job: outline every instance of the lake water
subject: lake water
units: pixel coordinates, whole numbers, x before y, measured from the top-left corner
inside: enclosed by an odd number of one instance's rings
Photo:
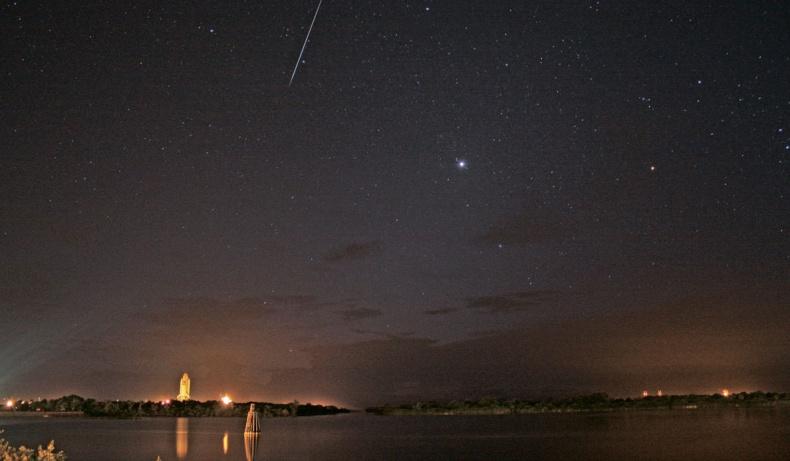
[[[2,436],[14,444],[39,445],[54,439],[58,448],[65,450],[71,461],[92,461],[155,460],[158,455],[163,460],[313,460],[407,460],[411,459],[542,460],[640,460],[790,460],[790,408],[740,409],[602,413],[596,414],[546,414],[511,416],[379,416],[360,414],[314,417],[262,419],[263,431],[257,440],[243,437],[244,420],[240,418],[150,418],[127,420],[26,416],[16,417],[0,416],[0,428],[6,429]]]

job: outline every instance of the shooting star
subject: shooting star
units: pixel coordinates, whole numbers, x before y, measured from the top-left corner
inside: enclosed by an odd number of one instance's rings
[[[288,86],[290,87],[294,79],[295,75],[297,71],[303,55],[304,51],[309,40],[309,37],[316,20],[319,11],[323,0],[319,0],[318,6],[317,7],[313,18],[309,28],[304,42],[300,52],[299,56],[292,73]]]

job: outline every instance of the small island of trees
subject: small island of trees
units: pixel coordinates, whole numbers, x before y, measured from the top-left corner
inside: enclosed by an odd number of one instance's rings
[[[677,395],[651,396],[640,398],[610,398],[605,392],[563,399],[525,400],[486,398],[475,400],[440,402],[434,401],[374,407],[366,408],[367,412],[382,415],[488,415],[606,411],[655,409],[685,409],[790,405],[790,393],[758,392],[732,394],[726,397],[720,394],[706,395]]]

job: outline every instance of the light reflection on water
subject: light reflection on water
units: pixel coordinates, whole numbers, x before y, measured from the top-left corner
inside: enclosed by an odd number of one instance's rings
[[[246,461],[252,461],[255,459],[255,455],[258,445],[260,437],[260,433],[244,433],[244,441],[245,453]]]
[[[181,417],[175,419],[176,426],[175,427],[175,443],[176,457],[179,459],[187,459],[189,452],[189,418]],[[252,434],[248,433],[243,433],[245,461],[254,461],[257,448],[259,442],[260,434],[256,433]],[[229,433],[226,429],[221,438],[221,447],[223,456],[229,455],[230,446]]]
[[[785,460],[790,448],[790,407],[780,408],[605,413],[575,414],[547,414],[512,416],[402,417],[381,417],[359,414],[318,417],[263,419],[261,435],[244,437],[244,418],[148,418],[128,420],[81,418],[0,417],[0,429],[6,429],[2,436],[14,444],[36,445],[55,440],[57,448],[65,451],[71,460],[107,461],[128,460],[154,461],[159,455],[163,461],[190,460],[259,461],[263,459],[303,459],[326,460],[370,459],[563,460],[569,459],[622,460],[626,459],[686,461],[693,460]]]
[[[185,459],[188,453],[189,423],[189,419],[187,418],[180,417],[176,419],[176,427],[175,431],[176,435],[176,454],[178,459]]]

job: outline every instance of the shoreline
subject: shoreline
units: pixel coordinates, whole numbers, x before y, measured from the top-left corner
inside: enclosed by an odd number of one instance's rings
[[[149,418],[153,419],[180,418],[193,418],[200,419],[223,418],[237,418],[244,419],[246,416],[234,415],[185,415],[181,416],[175,415],[146,415],[124,416],[102,415],[89,415],[83,412],[41,412],[19,411],[0,411],[0,419],[7,417],[34,418],[75,418],[98,419],[138,419]],[[317,415],[307,415],[287,416],[289,417],[300,418],[330,416],[337,416],[365,412],[358,410],[350,410],[347,412]],[[266,416],[261,419],[279,419],[285,417],[279,416]]]
[[[264,418],[277,417],[293,417],[327,415],[347,413],[351,410],[330,405],[320,405],[295,401],[287,403],[257,402],[226,402],[210,400],[206,401],[189,400],[185,401],[169,401],[97,400],[72,394],[55,399],[9,401],[6,408],[0,409],[0,414],[49,417],[64,417],[73,416],[128,418],[143,417],[246,417],[250,405],[254,404],[259,415]]]
[[[512,411],[504,409],[480,409],[473,411],[419,411],[403,409],[392,409],[382,412],[371,409],[361,410],[351,410],[345,413],[294,416],[295,418],[316,417],[332,417],[357,414],[358,415],[405,417],[422,416],[500,416],[553,415],[606,414],[618,413],[681,412],[697,412],[731,410],[761,410],[790,408],[790,402],[772,402],[774,403],[743,405],[698,405],[615,408],[532,410],[528,411]],[[227,415],[199,416],[151,415],[125,416],[104,416],[88,415],[82,412],[36,412],[14,411],[0,411],[0,418],[36,418],[93,419],[128,420],[151,419],[171,419],[186,418],[203,419],[232,418],[243,419],[243,416]],[[266,417],[265,419],[282,419],[282,417]]]
[[[688,411],[707,409],[740,408],[769,408],[790,407],[790,395],[783,393],[769,393],[755,392],[737,394],[726,397],[718,394],[708,395],[675,395],[648,397],[638,399],[624,398],[611,399],[605,394],[596,394],[560,400],[532,401],[485,399],[477,401],[424,402],[396,405],[387,405],[365,408],[367,413],[388,416],[403,416],[418,415],[441,416],[535,414],[560,413],[627,412],[645,410],[684,410]]]
[[[583,414],[626,413],[655,412],[689,412],[715,410],[734,410],[759,409],[790,408],[790,404],[765,404],[763,405],[732,405],[710,406],[697,406],[691,405],[680,407],[643,407],[621,408],[579,409],[562,409],[521,411],[499,410],[459,411],[414,411],[397,409],[382,412],[366,410],[366,413],[377,416],[497,416],[520,415],[533,415],[554,414],[558,415]]]

